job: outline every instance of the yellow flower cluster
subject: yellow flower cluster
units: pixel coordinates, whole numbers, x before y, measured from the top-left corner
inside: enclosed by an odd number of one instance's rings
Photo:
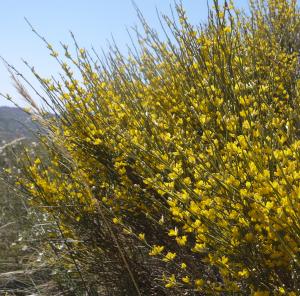
[[[164,280],[164,288],[197,290],[215,295],[225,292],[236,292],[245,295],[299,295],[300,284],[300,122],[299,39],[300,17],[295,1],[280,0],[258,1],[251,2],[251,16],[244,15],[234,8],[217,6],[211,15],[205,28],[196,28],[189,24],[182,6],[177,7],[181,26],[166,17],[166,21],[175,39],[162,40],[145,24],[145,36],[139,36],[140,52],[133,53],[127,58],[117,52],[101,67],[83,50],[78,50],[78,61],[74,61],[82,76],[82,81],[77,81],[68,69],[64,68],[65,84],[42,82],[51,95],[54,109],[61,114],[55,118],[44,118],[51,132],[47,138],[50,161],[47,165],[36,160],[27,171],[34,181],[20,181],[32,196],[32,203],[46,203],[52,205],[67,203],[81,205],[81,212],[64,211],[56,213],[66,228],[72,223],[65,217],[98,215],[98,207],[104,208],[112,223],[129,228],[136,238],[148,248],[147,255],[156,256],[159,260],[157,271]],[[160,271],[165,268],[167,275],[163,276]],[[76,225],[85,222],[77,219]]]

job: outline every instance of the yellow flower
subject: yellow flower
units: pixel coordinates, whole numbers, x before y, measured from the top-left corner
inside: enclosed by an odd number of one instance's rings
[[[39,165],[41,162],[41,161],[38,157],[34,162],[35,165]]]
[[[118,218],[115,217],[114,216],[113,221],[114,224],[118,224],[122,221]]]
[[[198,288],[202,287],[204,284],[204,280],[202,279],[196,279],[195,282],[195,286]]]
[[[97,138],[98,139],[94,140],[94,144],[97,145],[101,144],[102,140],[101,142],[101,139]]]
[[[174,229],[170,229],[168,235],[171,236],[177,236],[178,234],[178,230],[176,226]]]
[[[179,244],[177,245],[184,246],[186,244],[187,240],[187,236],[185,234],[184,236],[178,237],[176,237],[176,242]]]
[[[168,262],[174,260],[175,256],[176,258],[176,253],[168,252],[167,254],[163,259],[163,261]]]
[[[223,31],[226,33],[230,33],[231,31],[231,27],[227,26],[223,28],[225,29]]]
[[[285,294],[285,289],[282,287],[279,288],[279,293],[281,294]]]
[[[182,281],[187,284],[190,283],[190,280],[188,276],[186,276],[182,278]]]
[[[164,246],[162,246],[154,245],[152,248],[152,249],[149,253],[150,256],[154,256],[158,255],[164,250]]]
[[[166,288],[170,288],[175,286],[176,284],[176,279],[174,274],[173,274],[168,278],[166,279],[166,283],[167,282],[165,286]]]
[[[184,263],[182,263],[181,266],[182,269],[186,269],[187,267],[188,266]]]
[[[222,255],[221,262],[222,264],[227,265],[229,259],[227,258],[229,257],[223,256]]]
[[[247,269],[243,269],[242,271],[238,272],[238,275],[243,278],[248,278],[249,277],[249,273]]]
[[[81,48],[80,47],[79,51],[82,56],[85,55],[86,52],[85,49]]]

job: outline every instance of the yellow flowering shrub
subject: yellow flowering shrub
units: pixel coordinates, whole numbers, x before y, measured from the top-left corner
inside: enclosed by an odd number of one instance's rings
[[[115,48],[102,60],[76,45],[76,54],[74,58],[65,46],[65,62],[48,46],[52,54],[62,66],[63,81],[46,80],[35,73],[48,95],[48,101],[56,115],[50,117],[37,109],[41,122],[48,132],[41,139],[47,151],[47,161],[29,160],[19,181],[22,187],[30,196],[31,205],[47,205],[45,211],[56,218],[65,237],[78,240],[64,256],[76,260],[87,280],[93,277],[96,284],[106,282],[105,277],[95,273],[97,265],[108,268],[104,261],[113,258],[117,266],[124,265],[118,272],[131,283],[129,295],[156,295],[155,291],[165,294],[198,295],[300,295],[300,253],[300,83],[299,79],[300,17],[295,0],[258,0],[250,2],[250,15],[241,13],[230,4],[222,5],[216,1],[206,25],[195,27],[189,23],[183,8],[177,4],[178,21],[164,16],[167,38],[161,38],[141,19],[145,33],[137,35],[138,47],[125,56]]]

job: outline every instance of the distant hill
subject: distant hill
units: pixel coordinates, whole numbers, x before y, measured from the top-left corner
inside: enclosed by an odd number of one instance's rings
[[[6,143],[19,138],[23,137],[28,138],[32,138],[32,130],[36,129],[36,125],[32,121],[29,115],[21,109],[12,107],[0,107],[0,146]]]

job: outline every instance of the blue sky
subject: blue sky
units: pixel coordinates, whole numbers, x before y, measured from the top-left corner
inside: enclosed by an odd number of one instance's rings
[[[56,75],[59,70],[55,62],[50,56],[45,46],[33,33],[23,18],[26,17],[36,29],[42,35],[55,47],[59,47],[60,41],[66,44],[72,44],[69,32],[71,30],[75,35],[77,40],[82,47],[89,48],[93,46],[98,52],[102,48],[107,48],[107,40],[110,40],[112,35],[122,50],[129,41],[126,29],[136,25],[138,21],[134,7],[130,0],[89,0],[85,1],[73,0],[63,0],[41,1],[29,0],[25,1],[15,0],[8,1],[1,1],[0,20],[0,55],[17,68],[36,85],[33,78],[22,62],[22,58],[30,63],[40,73],[45,76]],[[150,25],[159,31],[159,23],[157,18],[156,9],[161,12],[170,15],[170,8],[173,4],[174,0],[134,0]],[[182,0],[190,20],[194,24],[205,21],[207,17],[207,0]],[[14,89],[8,74],[4,66],[0,63],[0,92],[12,94],[18,104],[23,105],[18,95]],[[237,0],[236,5],[243,8],[247,7],[247,0]],[[0,97],[0,105],[11,105]]]

